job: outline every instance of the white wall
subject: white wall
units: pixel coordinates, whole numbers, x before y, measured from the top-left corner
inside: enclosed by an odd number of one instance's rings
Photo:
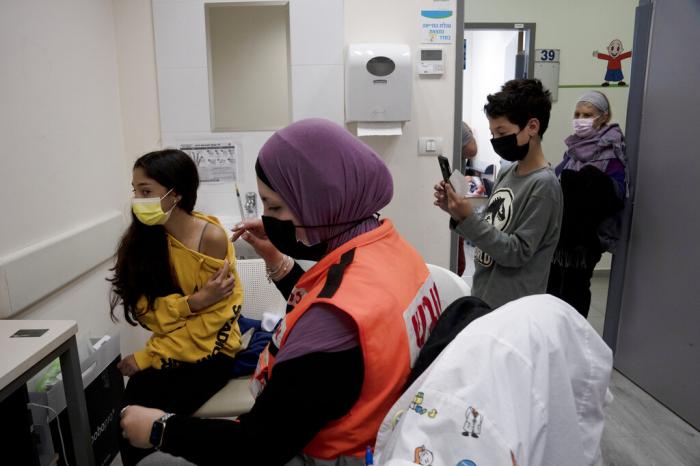
[[[0,56],[4,57],[0,79],[0,135],[2,154],[0,161],[0,198],[3,206],[0,233],[0,261],[22,249],[51,239],[82,224],[87,224],[112,212],[120,212],[128,201],[129,183],[125,166],[112,4],[109,0],[24,1],[16,0],[0,3]],[[107,277],[109,264],[103,263],[90,270],[61,289],[11,318],[34,319],[74,319],[78,321],[81,350],[87,336],[102,334],[117,329],[108,316]],[[40,280],[41,274],[38,270],[36,276],[27,276],[26,280]],[[116,244],[106,244],[105,248],[114,249]]]
[[[626,51],[632,48],[635,9],[639,0],[592,0],[583,2],[578,0],[536,0],[524,2],[512,0],[491,0],[487,2],[476,0],[465,0],[465,22],[536,22],[535,48],[556,48],[561,50],[560,65],[560,85],[592,84],[597,85],[602,84],[607,63],[592,56],[594,49],[607,54],[605,49],[612,39],[617,38],[621,40]],[[588,88],[560,88],[558,99],[553,106],[549,128],[544,136],[543,149],[546,157],[554,165],[560,162],[565,149],[564,139],[572,132],[571,123],[575,102]],[[605,93],[610,100],[614,121],[625,127],[628,87],[612,86],[598,89]],[[625,80],[629,85],[631,59],[622,61]],[[598,268],[609,269],[610,257],[606,253]]]
[[[380,154],[391,170],[394,181],[394,198],[383,214],[393,220],[401,233],[421,252],[427,262],[434,263],[445,267],[449,267],[449,241],[448,216],[433,205],[433,186],[441,177],[435,157],[418,157],[417,152],[418,136],[435,136],[443,138],[443,151],[448,158],[452,159],[453,129],[454,122],[455,44],[442,44],[444,48],[446,73],[438,79],[419,77],[414,72],[411,116],[411,120],[404,125],[402,137],[373,137],[362,138]],[[420,8],[432,8],[434,2],[418,0],[350,0],[345,2],[345,44],[360,42],[390,42],[405,43],[410,46],[414,63],[421,37],[419,28]],[[440,4],[441,8],[456,10],[455,0]]]
[[[137,0],[112,0],[114,19],[114,27],[117,55],[124,149],[128,167],[141,155],[161,148],[160,120],[158,109],[158,91],[156,73],[152,10],[151,1]]]

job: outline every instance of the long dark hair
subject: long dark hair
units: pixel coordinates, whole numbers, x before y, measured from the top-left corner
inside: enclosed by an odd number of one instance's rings
[[[165,228],[161,225],[148,226],[141,223],[132,212],[132,222],[120,240],[116,256],[116,264],[111,270],[115,274],[107,280],[112,284],[110,300],[110,313],[113,321],[117,321],[114,312],[119,304],[123,305],[125,320],[132,325],[137,325],[137,313],[136,304],[141,297],[145,296],[148,304],[145,312],[152,310],[156,298],[182,292],[174,277],[171,269]],[[140,168],[144,170],[145,174],[166,188],[181,196],[178,207],[186,212],[191,213],[196,202],[199,179],[196,166],[190,157],[180,150],[168,149],[147,153],[136,160],[133,169]]]

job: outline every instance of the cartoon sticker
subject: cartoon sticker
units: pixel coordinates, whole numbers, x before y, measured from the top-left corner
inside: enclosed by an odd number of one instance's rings
[[[400,420],[405,411],[403,410],[398,410],[393,416],[391,420],[390,424],[392,431],[393,431]]]
[[[466,420],[463,429],[462,436],[470,436],[474,438],[478,438],[479,434],[481,433],[481,429],[483,420],[483,415],[474,407],[470,406],[466,412]]]
[[[424,466],[429,466],[433,465],[433,454],[430,450],[426,449],[424,445],[416,448],[414,455],[414,463]]]
[[[607,61],[607,67],[606,72],[602,86],[606,87],[610,85],[610,82],[616,82],[618,86],[624,86],[628,85],[624,81],[621,62],[625,59],[632,57],[632,51],[625,52],[622,43],[619,39],[613,39],[607,47],[608,54],[603,54],[593,50],[593,57]]]
[[[431,419],[437,416],[437,409],[431,409],[429,410],[422,406],[424,399],[424,392],[417,392],[413,400],[409,405],[409,409],[413,410],[420,415],[426,414]]]

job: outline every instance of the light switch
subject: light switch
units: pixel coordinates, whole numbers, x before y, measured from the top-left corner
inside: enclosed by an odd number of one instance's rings
[[[418,146],[418,155],[442,155],[442,138],[438,137],[419,137]]]

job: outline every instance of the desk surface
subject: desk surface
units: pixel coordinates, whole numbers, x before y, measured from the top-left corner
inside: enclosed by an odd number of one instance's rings
[[[0,351],[3,355],[0,359],[0,390],[5,387],[22,374],[36,364],[66,341],[77,333],[77,322],[68,320],[0,320]],[[9,338],[19,329],[49,329],[41,337],[21,337]]]

